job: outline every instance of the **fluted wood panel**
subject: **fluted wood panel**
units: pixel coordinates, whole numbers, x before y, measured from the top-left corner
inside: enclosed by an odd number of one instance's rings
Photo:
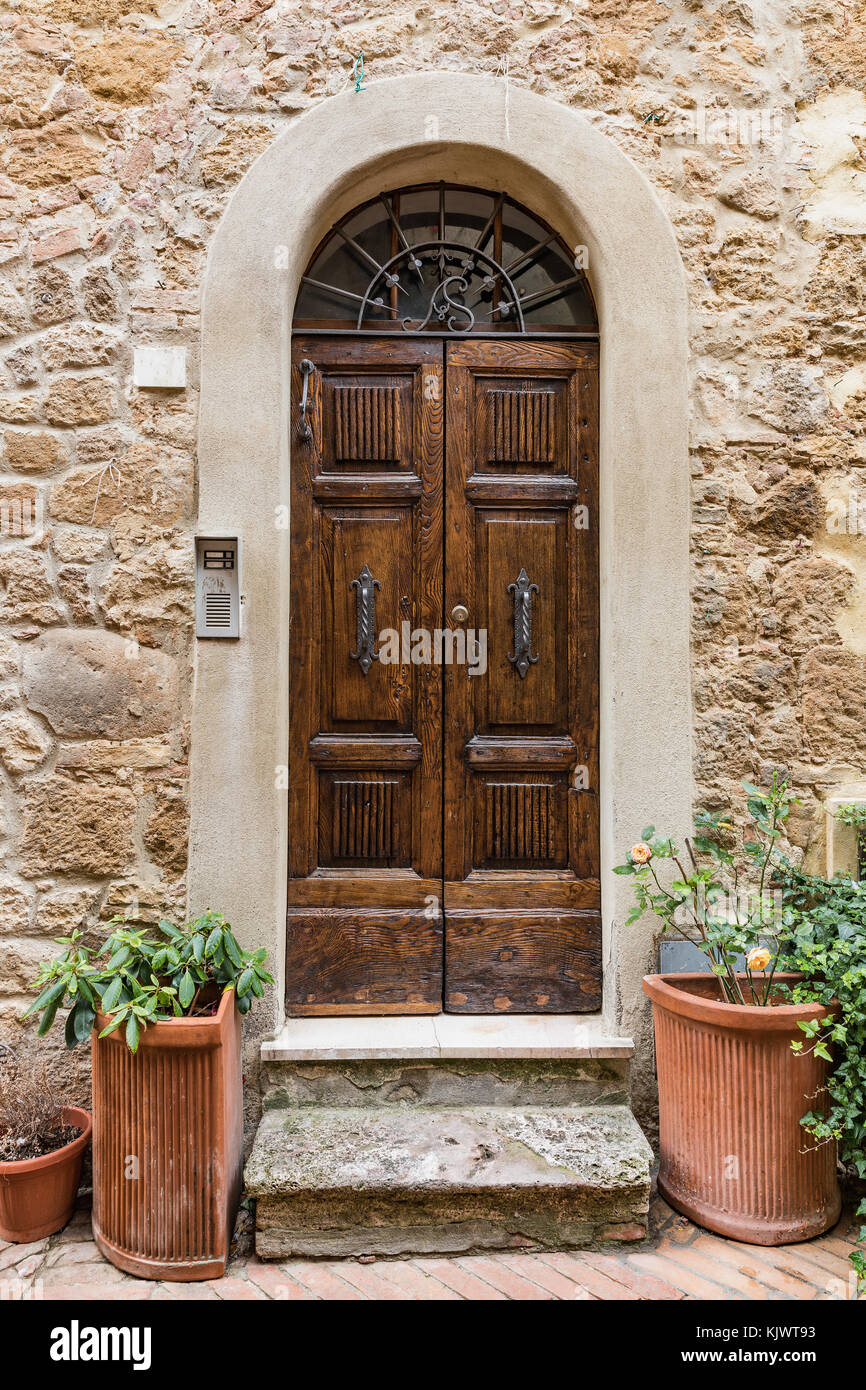
[[[240,1185],[242,1106],[240,1075],[240,1025],[233,995],[225,995],[217,1017],[159,1024],[146,1030],[136,1056],[127,1051],[122,1031],[93,1042],[94,1118],[94,1226],[100,1249],[121,1268],[169,1279],[212,1278],[224,1269]]]
[[[546,861],[552,857],[551,788],[549,784],[509,783],[487,783],[487,859]]]
[[[764,1244],[807,1238],[826,1228],[838,1210],[835,1145],[816,1145],[798,1122],[807,1111],[822,1108],[827,1065],[814,1055],[798,1056],[791,1052],[791,1040],[802,1036],[798,1029],[751,1033],[732,1026],[717,1027],[673,1013],[653,1001],[660,1109],[660,1189],[676,1207],[722,1233]]]
[[[395,814],[399,784],[395,781],[363,781],[353,780],[334,782],[334,815],[333,850],[335,859],[365,859],[373,861],[389,860],[394,854],[396,845]]]
[[[489,393],[491,406],[492,461],[498,463],[548,463],[555,458],[555,419],[558,397],[551,391],[532,391],[494,390]]]
[[[400,458],[399,420],[399,392],[392,386],[334,386],[335,426],[334,454],[338,461],[389,461]]]

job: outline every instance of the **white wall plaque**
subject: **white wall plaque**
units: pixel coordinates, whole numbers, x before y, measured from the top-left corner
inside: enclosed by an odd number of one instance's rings
[[[135,347],[134,352],[133,381],[137,387],[178,389],[186,386],[186,347],[154,347]]]

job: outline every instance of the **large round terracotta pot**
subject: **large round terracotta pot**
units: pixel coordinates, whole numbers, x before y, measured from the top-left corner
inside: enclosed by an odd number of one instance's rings
[[[98,1014],[92,1040],[94,1131],[93,1235],[101,1252],[121,1270],[150,1279],[189,1281],[219,1278],[225,1271],[241,1187],[243,1115],[241,1061],[241,1021],[233,991],[225,991],[213,1017],[180,1018],[152,1024],[143,1031],[136,1055],[127,1049],[123,1027],[101,1040],[97,1035],[109,1020]]]
[[[814,1052],[792,1053],[791,1041],[805,1038],[797,1023],[827,1017],[827,1005],[736,1006],[721,1000],[718,980],[712,973],[645,976],[642,987],[653,1003],[660,1112],[660,1167],[657,1187],[670,1205],[702,1226],[726,1236],[765,1246],[807,1240],[833,1225],[841,1213],[834,1144],[816,1146],[799,1121],[806,1112],[821,1108],[827,1066]],[[779,982],[792,983],[798,976],[778,975]],[[744,996],[749,983],[743,976]]]
[[[79,1135],[63,1147],[40,1157],[15,1161],[0,1161],[0,1238],[9,1242],[28,1243],[58,1232],[67,1224],[73,1214],[85,1150],[91,1136],[91,1116],[86,1110],[68,1106],[62,1110],[62,1123],[78,1128]]]

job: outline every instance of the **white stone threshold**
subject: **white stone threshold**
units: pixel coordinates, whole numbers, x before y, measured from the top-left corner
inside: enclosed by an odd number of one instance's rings
[[[441,1058],[630,1058],[635,1050],[631,1039],[608,1034],[597,1016],[553,1015],[469,1016],[441,1014],[428,1016],[344,1017],[288,1018],[277,1036],[262,1043],[261,1055],[264,1062],[346,1060],[385,1060]]]

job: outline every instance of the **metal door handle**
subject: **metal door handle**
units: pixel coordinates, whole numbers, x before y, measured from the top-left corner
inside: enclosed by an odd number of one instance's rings
[[[462,604],[456,604],[451,611],[451,618],[453,622],[463,624],[468,620],[469,614],[468,608]]]
[[[513,620],[514,630],[514,653],[507,653],[509,662],[513,664],[521,679],[525,678],[530,665],[537,663],[540,657],[532,653],[532,598],[539,593],[538,584],[530,583],[526,571],[522,567],[516,582],[507,585],[507,592],[513,594],[514,610]]]
[[[375,647],[375,590],[381,587],[380,582],[373,577],[366,563],[361,570],[359,578],[351,581],[350,588],[355,591],[356,603],[356,639],[357,649],[350,652],[350,657],[358,661],[364,676],[368,674],[371,664],[378,656]]]
[[[300,369],[302,376],[302,393],[300,403],[300,425],[299,430],[301,439],[308,441],[312,439],[312,430],[307,416],[309,384],[310,377],[315,369],[314,363],[308,359],[303,359],[300,363]]]

